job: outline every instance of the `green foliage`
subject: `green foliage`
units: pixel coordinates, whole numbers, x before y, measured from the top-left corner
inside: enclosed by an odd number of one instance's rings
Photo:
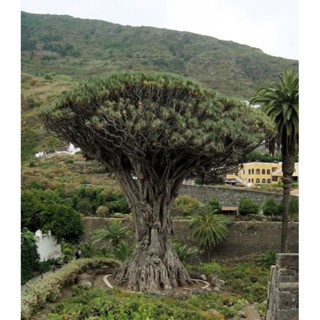
[[[45,206],[41,213],[40,218],[43,227],[43,231],[51,230],[52,234],[57,238],[58,242],[64,240],[73,243],[77,243],[82,235],[84,231],[81,219],[81,214],[75,210],[70,206],[62,204],[52,204]]]
[[[214,198],[216,197],[212,198],[206,203],[206,207],[208,211],[211,211],[216,213],[217,214],[221,213],[222,205],[220,201],[216,198]]]
[[[39,256],[37,252],[37,248],[34,234],[27,229],[23,227],[21,234],[21,284],[24,284],[32,277],[34,272],[39,270]]]
[[[268,251],[260,257],[259,262],[260,265],[266,268],[271,268],[269,267],[276,264],[277,253],[273,250],[270,250]]]
[[[253,200],[247,197],[243,197],[240,199],[239,208],[239,214],[242,215],[257,214],[259,209],[259,207],[257,203]]]
[[[299,197],[293,196],[291,196],[289,207],[290,213],[292,218],[293,217],[297,217],[299,213]]]
[[[198,252],[198,250],[196,247],[192,246],[190,247],[176,240],[172,243],[174,244],[174,248],[181,262],[187,262],[192,256]]]
[[[109,208],[106,206],[102,205],[98,207],[96,211],[97,216],[100,217],[107,217],[109,214]]]
[[[131,230],[127,227],[122,225],[122,221],[116,220],[110,220],[105,228],[96,230],[93,236],[92,235],[93,244],[103,241],[110,241],[112,245],[114,247],[118,246],[121,241],[121,240],[125,240],[130,237],[131,233]]]
[[[131,254],[133,252],[133,248],[129,246],[128,242],[122,240],[114,247],[113,251],[115,258],[121,261],[125,261]]]
[[[281,155],[277,154],[273,155],[269,153],[263,153],[254,151],[250,153],[245,155],[244,156],[243,162],[281,162]]]
[[[262,207],[263,213],[264,215],[269,216],[277,216],[281,215],[281,209],[279,203],[273,198],[268,198],[264,203]]]
[[[191,196],[187,195],[180,195],[175,199],[174,204],[174,208],[175,208],[182,212],[185,216],[195,212],[196,210],[200,208],[200,204],[199,200]]]
[[[95,258],[93,259],[83,259],[75,260],[54,273],[47,275],[44,279],[39,279],[31,283],[27,283],[21,297],[21,320],[31,320],[33,313],[43,307],[48,302],[56,302],[61,296],[61,289],[75,282],[79,274],[83,273],[89,268],[93,269],[103,265],[107,265],[113,268],[119,267],[119,263],[111,259],[101,258]]]
[[[40,219],[40,214],[43,209],[43,204],[41,200],[37,191],[33,189],[34,190],[23,190],[21,193],[21,227],[24,228],[24,227],[29,229],[29,230],[34,232],[38,230],[41,226]]]
[[[209,260],[210,258],[210,251],[220,243],[227,237],[228,229],[228,224],[232,222],[229,218],[223,215],[219,215],[207,209],[203,210],[196,216],[191,220],[190,227],[192,229],[192,233],[193,237],[200,247],[202,247],[208,250]]]

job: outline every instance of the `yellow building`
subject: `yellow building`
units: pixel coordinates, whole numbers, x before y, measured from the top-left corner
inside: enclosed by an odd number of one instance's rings
[[[282,163],[276,163],[254,162],[249,163],[240,164],[237,173],[227,174],[225,182],[231,184],[241,184],[248,187],[263,184],[277,184],[281,182],[282,172]],[[293,176],[293,181],[298,181],[299,171],[299,163],[295,163],[295,170]]]

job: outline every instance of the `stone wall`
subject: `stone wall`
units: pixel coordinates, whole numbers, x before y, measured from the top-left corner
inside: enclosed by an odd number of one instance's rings
[[[299,320],[299,254],[278,254],[276,265],[271,267],[271,277],[269,282],[268,295],[268,306],[266,320]]]
[[[252,254],[262,254],[269,250],[280,251],[281,235],[281,222],[267,222],[245,221],[238,221],[232,223],[229,227],[227,239],[213,250],[212,257],[217,260],[229,259],[230,258],[243,257]],[[184,220],[173,221],[175,235],[178,241],[188,245],[195,245],[193,240],[188,221]],[[85,229],[85,234],[82,241],[90,241],[92,235],[94,230],[105,227],[110,219],[106,218],[88,217],[83,218]],[[294,253],[298,253],[298,234],[299,224],[296,222],[289,222],[288,239],[288,251]],[[131,220],[124,220],[125,225],[132,226]]]
[[[245,196],[248,197],[256,202],[260,205],[264,203],[266,199],[270,198],[274,198],[279,203],[282,198],[282,194],[280,193],[258,191],[256,190],[251,190],[247,188],[236,187],[216,186],[203,186],[183,185],[180,190],[179,194],[187,194],[198,199],[200,202],[205,203],[210,199],[214,197],[219,199],[223,206],[238,206],[241,198]]]

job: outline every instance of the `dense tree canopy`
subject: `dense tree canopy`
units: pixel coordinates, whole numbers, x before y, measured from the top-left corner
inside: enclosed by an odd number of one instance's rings
[[[115,174],[131,208],[134,216],[137,245],[134,254],[120,269],[117,275],[118,283],[140,291],[154,291],[162,288],[166,289],[191,283],[191,279],[180,262],[172,246],[171,238],[173,233],[170,208],[185,177],[196,168],[202,167],[206,168],[228,166],[238,162],[239,155],[252,150],[263,140],[268,123],[264,114],[242,103],[220,97],[215,93],[188,79],[169,74],[126,73],[115,75],[105,79],[92,79],[80,85],[57,103],[56,107],[44,113],[43,117],[46,127],[62,138],[79,146],[87,156],[98,160]]]

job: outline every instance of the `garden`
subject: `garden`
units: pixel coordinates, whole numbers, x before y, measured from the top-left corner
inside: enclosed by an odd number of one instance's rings
[[[60,189],[44,190],[33,182],[22,193],[22,283],[31,289],[22,295],[22,315],[27,308],[34,319],[234,319],[245,312],[246,306],[253,305],[263,317],[266,311],[267,287],[270,265],[275,264],[276,254],[273,250],[264,254],[223,261],[215,261],[211,255],[217,245],[225,240],[228,234],[228,226],[234,221],[241,219],[253,219],[269,221],[280,219],[282,203],[270,198],[260,205],[246,197],[241,198],[237,215],[225,215],[221,213],[222,205],[217,198],[210,199],[204,204],[189,195],[179,195],[173,204],[174,218],[187,220],[195,245],[191,246],[173,239],[175,251],[193,279],[205,279],[212,285],[207,289],[195,288],[178,293],[173,291],[164,295],[160,292],[152,294],[134,294],[107,287],[102,278],[105,274],[100,274],[101,266],[111,264],[113,268],[107,267],[110,273],[131,255],[134,245],[132,230],[128,226],[132,221],[132,215],[124,198],[119,189],[81,186],[72,194],[66,194]],[[33,232],[41,226],[44,230],[52,230],[62,244],[62,254],[60,260],[39,261],[34,240]],[[81,219],[85,216],[115,218],[110,220],[106,227],[95,230],[89,241],[83,241],[84,226]],[[80,274],[89,270],[93,275],[92,285],[84,286],[78,283]],[[298,216],[298,201],[292,196],[291,211],[293,218]],[[76,261],[73,254],[79,245],[83,257]],[[34,283],[30,279],[43,274],[49,275]],[[195,264],[193,258],[197,255],[203,258]],[[52,265],[59,267],[56,272],[52,272]]]

